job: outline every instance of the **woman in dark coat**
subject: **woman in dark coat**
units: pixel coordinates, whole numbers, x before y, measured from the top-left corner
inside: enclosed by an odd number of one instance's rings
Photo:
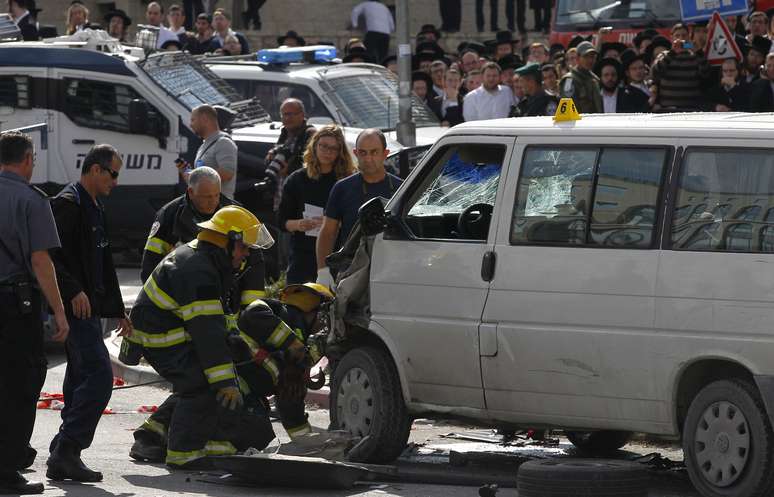
[[[719,112],[727,112],[731,111],[740,112],[745,112],[749,111],[749,101],[750,87],[743,75],[741,63],[734,58],[729,58],[724,61],[721,68],[720,79],[719,83],[710,91],[709,100],[712,106],[712,110]]]

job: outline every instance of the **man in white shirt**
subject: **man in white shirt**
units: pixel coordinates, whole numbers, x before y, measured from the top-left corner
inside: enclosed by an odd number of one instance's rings
[[[186,34],[185,23],[186,18],[183,9],[180,5],[174,4],[169,7],[167,18],[167,21],[170,31],[179,37]]]
[[[463,111],[464,121],[470,121],[503,118],[508,117],[511,107],[515,103],[513,94],[510,88],[499,84],[501,69],[495,62],[489,62],[482,67],[483,81],[482,86],[468,93],[464,99]]]
[[[381,61],[388,55],[390,38],[391,33],[395,31],[395,24],[391,13],[387,7],[378,0],[367,0],[355,6],[352,11],[351,16],[351,23],[354,28],[361,27],[365,32],[364,43],[370,55],[377,61]]]
[[[168,41],[179,41],[178,36],[167,28],[161,24],[163,17],[163,7],[157,2],[154,1],[149,3],[146,10],[146,20],[147,24],[159,28],[158,39],[157,38],[156,48],[161,49]]]

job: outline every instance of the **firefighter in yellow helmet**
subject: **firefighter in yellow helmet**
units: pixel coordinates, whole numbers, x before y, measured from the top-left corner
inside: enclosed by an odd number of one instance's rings
[[[235,360],[241,363],[251,359],[258,367],[240,367],[239,371],[255,394],[264,397],[275,395],[275,403],[279,412],[281,421],[290,438],[294,439],[311,431],[305,411],[304,401],[306,393],[309,368],[320,359],[319,353],[306,347],[309,336],[316,332],[319,325],[319,312],[322,304],[333,300],[334,296],[327,287],[314,283],[289,285],[281,293],[279,300],[261,299],[250,304],[239,316],[240,341],[232,341]]]
[[[156,371],[172,384],[177,400],[165,433],[167,444],[165,460],[169,466],[177,468],[207,467],[205,456],[233,454],[251,447],[262,449],[275,437],[266,411],[261,404],[246,405],[234,362],[227,340],[226,297],[234,282],[235,276],[253,249],[264,249],[273,245],[273,239],[259,220],[244,208],[232,205],[221,208],[210,219],[198,225],[202,230],[195,240],[179,247],[165,257],[144,284],[131,313],[136,329],[132,337],[122,344],[122,357],[133,356],[127,350],[140,348],[142,354]]]

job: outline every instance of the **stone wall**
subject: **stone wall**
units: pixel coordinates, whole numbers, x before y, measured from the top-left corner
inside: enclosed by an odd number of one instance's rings
[[[263,25],[262,31],[246,31],[254,49],[276,47],[276,37],[291,29],[296,30],[310,42],[321,41],[332,41],[341,46],[348,38],[362,34],[348,29],[351,9],[360,0],[268,0],[261,10]],[[140,0],[115,0],[111,2],[96,0],[83,0],[91,12],[91,18],[96,22],[101,22],[103,15],[115,6],[126,11],[133,20],[133,25],[144,22],[144,12],[147,2]],[[445,37],[443,43],[448,50],[453,50],[461,40],[482,40],[494,38],[491,32],[477,33],[475,27],[475,0],[462,0],[462,31]],[[439,0],[411,0],[409,9],[411,22],[410,31],[412,35],[419,31],[422,24],[431,23],[440,26]],[[37,0],[38,6],[44,9],[39,16],[40,23],[55,25],[61,33],[64,27],[64,14],[71,0]],[[235,28],[240,29],[241,19],[238,13],[244,10],[245,0],[218,0],[217,6],[224,6],[232,12],[238,12],[234,17]],[[499,26],[504,29],[506,24],[504,0],[499,5]],[[489,1],[485,1],[485,26],[489,27]],[[527,25],[532,27],[532,12],[527,9]],[[393,7],[396,0],[385,0],[388,6]],[[166,0],[161,3],[167,6],[173,3],[183,3]],[[530,33],[531,38],[542,39],[537,33]]]

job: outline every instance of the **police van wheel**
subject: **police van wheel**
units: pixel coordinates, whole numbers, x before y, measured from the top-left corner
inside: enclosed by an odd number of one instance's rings
[[[357,447],[356,453],[351,459],[358,462],[385,463],[392,461],[398,457],[406,447],[412,422],[403,400],[401,387],[398,375],[391,358],[385,351],[372,347],[363,347],[352,350],[345,355],[337,366],[333,374],[330,412],[332,426],[364,439]]]
[[[692,401],[684,423],[683,436],[683,447],[685,462],[691,481],[703,497],[751,497],[772,495],[774,488],[774,434],[763,402],[756,388],[747,381],[734,379],[716,381],[703,388]]]
[[[626,445],[631,438],[632,432],[607,430],[609,431],[579,432],[581,431],[566,431],[565,434],[570,442],[578,449],[583,452],[590,454],[603,454],[615,451]]]

